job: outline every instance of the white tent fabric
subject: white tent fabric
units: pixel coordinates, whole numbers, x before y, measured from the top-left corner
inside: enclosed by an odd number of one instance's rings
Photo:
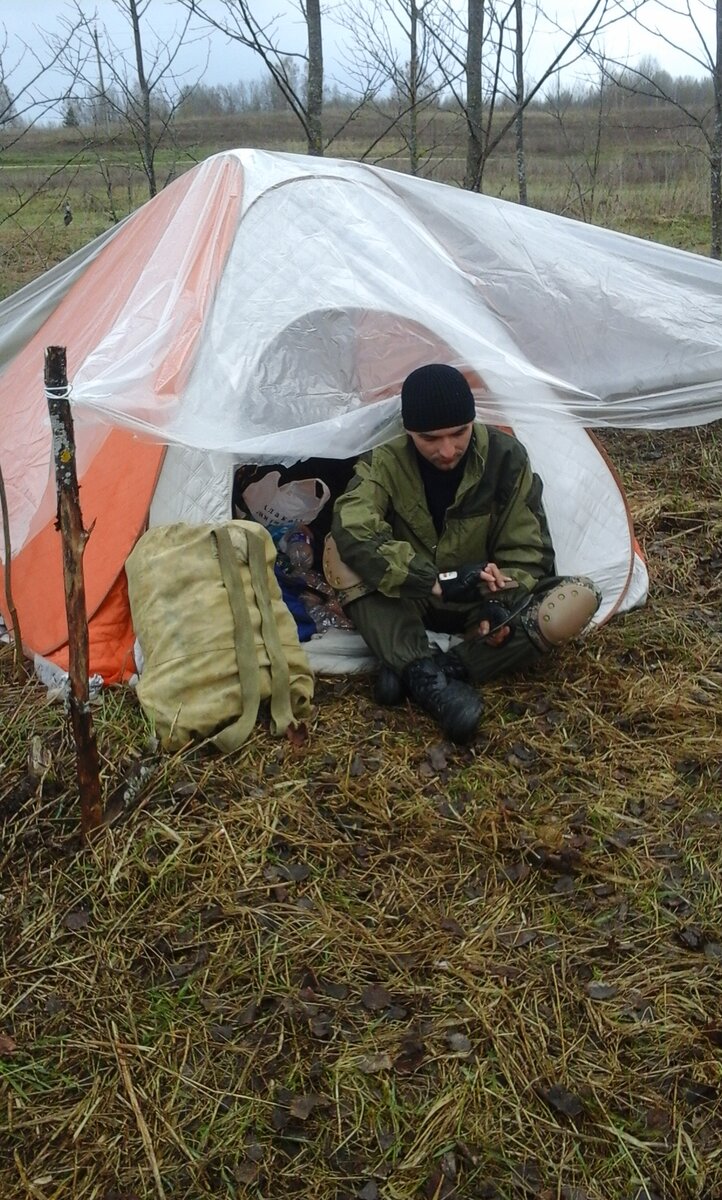
[[[184,400],[171,414],[148,410],[146,375],[167,337],[166,325],[183,321],[183,299],[163,277],[167,293],[160,321],[154,307],[146,324],[133,296],[113,331],[77,370],[74,382],[75,403],[110,419],[184,445],[233,451],[243,457],[298,457],[316,452],[320,438],[339,438],[339,457],[384,439],[392,427],[395,406],[365,407],[387,383],[377,354],[381,322],[388,353],[397,334],[414,325],[419,359],[443,345],[452,349],[451,361],[478,369],[491,393],[479,416],[497,422],[557,420],[560,409],[587,427],[664,427],[702,423],[722,417],[722,263],[533,210],[361,164],[243,150],[245,184],[238,228]],[[162,278],[163,240],[157,247],[157,265]]]
[[[525,444],[541,478],[560,571],[593,574],[605,596],[599,619],[643,601],[648,583],[621,489],[587,429],[611,427],[657,429],[722,419],[722,263],[520,206],[364,164],[242,149],[211,157],[111,231],[0,305],[0,422],[13,413],[18,391],[11,370],[32,338],[43,338],[54,320],[93,275],[93,299],[105,278],[114,303],[69,353],[80,467],[90,465],[113,427],[169,448],[150,505],[150,522],[207,521],[228,518],[233,467],[242,462],[290,463],[312,456],[353,457],[399,432],[399,392],[406,373],[425,362],[444,361],[460,367],[472,381],[480,419],[512,428]],[[11,464],[13,553],[21,552],[54,513],[47,431],[38,430],[37,404],[22,463]],[[109,254],[116,270],[102,275]]]

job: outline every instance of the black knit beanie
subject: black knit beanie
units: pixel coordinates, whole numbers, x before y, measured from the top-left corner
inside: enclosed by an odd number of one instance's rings
[[[454,367],[443,364],[429,364],[412,371],[402,385],[401,398],[402,421],[405,429],[414,432],[425,432],[462,426],[474,420],[476,415],[473,394],[465,377]]]

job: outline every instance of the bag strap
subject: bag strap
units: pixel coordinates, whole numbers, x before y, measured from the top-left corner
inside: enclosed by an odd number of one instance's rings
[[[270,594],[268,568],[266,563],[264,533],[259,530],[247,531],[248,543],[248,558],[252,583],[261,617],[262,636],[269,659],[271,680],[270,712],[272,731],[276,734],[282,734],[291,725],[295,723],[292,707],[289,664],[283,648]]]
[[[257,719],[260,702],[260,674],[250,614],[242,583],[237,560],[229,532],[226,528],[218,527],[210,531],[217,545],[221,576],[227,593],[233,621],[236,660],[241,697],[241,712],[239,718],[227,726],[212,738],[213,743],[224,753],[230,753],[239,749],[249,736]]]
[[[241,713],[239,718],[213,737],[214,744],[225,753],[235,752],[247,740],[257,719],[260,702],[260,670],[249,609],[233,544],[227,527],[217,527],[211,531],[216,542],[222,579],[227,592],[233,621],[236,660],[241,697]],[[261,632],[270,664],[271,687],[270,710],[273,732],[281,733],[294,723],[290,686],[290,672],[287,659],[283,649],[270,595],[263,532],[246,528],[249,573],[261,619]]]

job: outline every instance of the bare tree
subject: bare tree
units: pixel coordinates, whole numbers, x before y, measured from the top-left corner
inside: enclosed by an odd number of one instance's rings
[[[12,148],[36,124],[52,115],[68,94],[67,75],[74,82],[81,76],[85,56],[77,38],[80,22],[65,24],[63,38],[55,39],[42,55],[22,39],[16,39],[12,45],[4,27],[0,26],[0,132],[2,136],[0,154]],[[62,62],[65,76],[61,79],[56,70]]]
[[[668,14],[687,21],[694,41],[688,49],[673,40],[659,27],[646,23],[644,10],[634,9],[630,13],[641,27],[658,38],[661,43],[682,52],[694,66],[708,76],[712,86],[712,104],[692,104],[682,93],[671,86],[672,82],[667,74],[654,69],[656,64],[647,60],[635,67],[598,56],[600,66],[618,86],[661,103],[676,111],[687,128],[696,130],[701,140],[702,150],[709,164],[711,237],[710,256],[716,259],[722,258],[722,0],[681,0],[677,3],[669,3],[659,0],[658,7]]]
[[[364,91],[376,114],[384,119],[382,127],[359,158],[369,158],[392,134],[399,138],[408,157],[410,173],[417,174],[425,167],[436,150],[433,124],[447,76],[438,69],[439,50],[434,33],[438,0],[358,0],[343,11],[339,21],[351,38],[351,58],[346,67],[346,73],[360,92]],[[399,149],[398,140],[381,154],[376,154],[375,161],[397,156]]]
[[[229,38],[250,49],[260,58],[281,94],[301,125],[307,144],[307,152],[312,155],[323,155],[323,45],[320,0],[298,0],[298,8],[305,24],[307,49],[305,53],[281,47],[276,17],[263,21],[255,14],[250,0],[221,0],[221,15],[217,15],[208,8],[204,0],[179,0],[190,15],[196,15],[213,28],[223,33]],[[304,66],[302,82],[298,82],[293,66],[300,63]]]
[[[169,38],[155,33],[147,19],[152,0],[113,0],[113,4],[127,22],[133,48],[131,58],[109,38],[107,30],[99,27],[95,19],[88,16],[76,0],[76,26],[82,38],[85,51],[83,77],[95,104],[97,132],[106,136],[112,122],[129,131],[137,149],[151,199],[159,189],[156,162],[160,144],[171,136],[175,115],[187,92],[182,83],[182,74],[177,68],[178,55],[186,43],[191,14],[185,13],[182,23]]]
[[[573,215],[587,222],[593,222],[595,218],[602,160],[603,137],[608,118],[610,86],[605,71],[600,71],[598,85],[593,91],[590,87],[584,98],[585,107],[589,107],[591,99],[595,104],[593,121],[583,123],[592,135],[591,148],[573,146],[570,138],[568,116],[569,110],[580,102],[580,94],[568,89],[562,90],[558,76],[555,93],[547,93],[544,108],[559,129],[564,150],[563,163],[569,177],[567,196],[559,211],[564,215]]]
[[[468,0],[468,18],[465,67],[466,93],[467,152],[464,187],[471,191],[479,174],[479,164],[483,161],[484,149],[482,75],[482,49],[484,42],[484,0]]]
[[[526,169],[523,150],[523,126],[520,119],[530,104],[564,66],[569,66],[588,53],[598,34],[623,15],[616,0],[589,0],[589,6],[571,30],[558,29],[560,40],[558,47],[530,87],[525,84],[525,59],[539,9],[535,3],[523,9],[523,0],[504,0],[500,7],[492,0],[469,0],[466,28],[454,3],[447,3],[443,22],[437,26],[436,35],[453,69],[448,82],[465,121],[467,132],[467,149],[464,185],[467,189],[482,191],[485,166],[492,154],[514,126],[516,130],[520,197],[526,198]],[[535,15],[529,32],[525,32],[524,14],[530,7]]]
[[[515,21],[514,37],[515,81],[515,98],[517,110],[515,124],[517,175],[519,203],[526,205],[528,200],[524,143],[524,129],[525,107],[524,102],[525,84],[523,0],[514,0],[513,6]]]
[[[18,145],[38,123],[55,115],[67,97],[67,78],[74,82],[80,77],[84,63],[84,52],[78,41],[78,22],[66,26],[62,37],[52,44],[46,39],[43,54],[38,52],[22,39],[10,40],[4,28],[0,29],[0,170],[4,154]],[[27,187],[26,177],[8,173],[4,189],[7,198],[0,213],[0,225],[9,222],[19,226],[20,239],[14,248],[35,237],[38,228],[28,229],[23,226],[23,213],[42,192],[56,180],[63,179],[65,190],[58,200],[56,211],[63,207],[70,184],[66,171],[82,155],[82,147],[78,147],[61,163],[57,163],[39,176],[28,176],[33,181]],[[65,70],[58,70],[62,61]]]

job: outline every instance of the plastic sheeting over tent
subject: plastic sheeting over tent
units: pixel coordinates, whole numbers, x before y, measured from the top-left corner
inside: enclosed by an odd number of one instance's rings
[[[44,346],[66,344],[72,382],[85,524],[97,521],[84,560],[91,626],[91,665],[109,680],[126,672],[132,635],[123,588],[124,559],[146,522],[227,518],[232,467],[242,461],[292,462],[306,456],[350,457],[399,431],[399,386],[410,369],[429,361],[449,361],[464,371],[474,386],[480,419],[511,427],[526,445],[545,486],[545,501],[562,570],[592,573],[605,593],[600,618],[644,599],[647,582],[620,487],[584,427],[663,427],[701,423],[722,417],[722,265],[707,259],[449,187],[357,163],[239,150],[215,156],[186,174],[127,220],[0,306],[0,413],[3,468],[10,512],[15,600],[28,646],[62,662],[66,633],[47,410],[41,382]]]

